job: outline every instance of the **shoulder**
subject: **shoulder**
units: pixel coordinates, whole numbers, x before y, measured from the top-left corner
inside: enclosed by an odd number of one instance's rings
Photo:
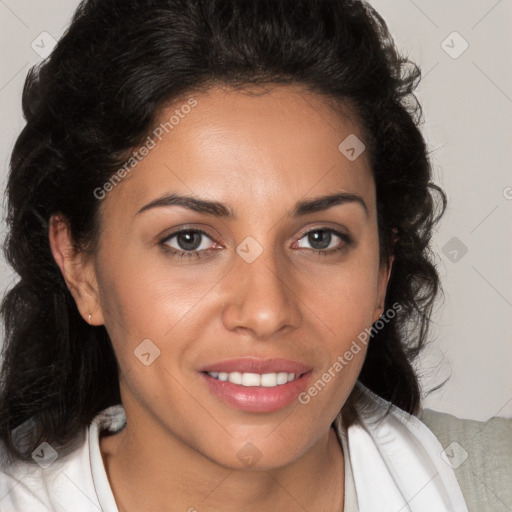
[[[434,433],[443,448],[443,457],[453,468],[467,502],[470,511],[489,510],[512,510],[512,488],[510,484],[512,480],[512,419],[494,417],[484,422],[458,418],[450,414],[425,409],[419,416],[420,420]]]
[[[443,460],[441,455],[443,448],[433,432],[419,419],[378,396],[358,382],[357,421],[348,427],[348,442],[353,466],[356,485],[359,477],[362,483],[359,494],[375,509],[379,509],[379,504],[371,495],[367,496],[366,482],[373,481],[373,489],[379,488],[379,499],[384,499],[391,508],[409,507],[410,503],[414,502],[413,510],[468,511],[462,491],[452,468]]]
[[[98,414],[86,430],[85,428],[66,450],[52,447],[49,443],[43,442],[32,452],[32,461],[10,460],[6,452],[5,445],[0,442],[0,511],[5,512],[29,511],[34,512],[84,512],[101,510],[93,475],[94,470],[91,455],[91,440],[102,430],[117,430],[124,422],[124,412],[117,405]],[[101,463],[100,457],[96,456],[96,464]]]
[[[2,460],[0,467],[0,511],[5,512],[12,512],[26,510],[36,512],[76,510],[78,512],[92,509],[79,506],[86,496],[94,502],[94,487],[91,479],[87,440],[85,432],[77,444],[73,451],[63,456],[59,456],[59,452],[48,443],[43,442],[35,449],[32,455],[33,461],[16,460],[12,461],[7,459],[4,444],[0,445]]]

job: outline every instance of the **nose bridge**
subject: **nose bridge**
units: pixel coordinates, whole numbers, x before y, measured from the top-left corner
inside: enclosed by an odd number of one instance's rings
[[[228,305],[224,313],[224,319],[228,328],[246,328],[252,330],[255,335],[265,337],[287,325],[296,325],[298,320],[298,313],[294,297],[293,287],[287,281],[288,273],[283,271],[284,265],[279,253],[270,248],[265,248],[253,239],[249,237],[238,246],[230,285]]]

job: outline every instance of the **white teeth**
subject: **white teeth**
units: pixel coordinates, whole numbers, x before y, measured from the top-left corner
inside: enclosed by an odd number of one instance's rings
[[[288,380],[288,374],[285,372],[281,372],[277,374],[277,384],[279,385],[286,384]]]
[[[239,372],[232,372],[228,374],[228,381],[234,384],[238,384],[238,385],[242,384],[242,374]]]
[[[241,382],[243,386],[260,386],[260,376],[259,374],[251,373],[243,373],[242,375]]]
[[[225,372],[207,372],[210,376],[221,381],[228,381],[234,384],[250,387],[274,387],[278,385],[282,385],[295,380],[297,374],[284,372],[262,374],[233,372],[229,373]]]
[[[270,374],[265,374],[261,375],[261,386],[266,387],[275,387],[277,384],[276,374],[274,373],[268,373]]]

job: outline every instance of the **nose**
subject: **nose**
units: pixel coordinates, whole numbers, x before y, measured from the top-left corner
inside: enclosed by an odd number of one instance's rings
[[[296,328],[300,325],[301,315],[298,306],[300,302],[292,282],[290,272],[285,271],[285,261],[278,262],[276,257],[269,251],[264,251],[257,259],[249,263],[236,255],[234,267],[230,273],[228,288],[228,301],[224,300],[223,321],[225,327],[230,330],[242,332],[247,331],[254,337],[260,339],[268,339],[277,332]]]

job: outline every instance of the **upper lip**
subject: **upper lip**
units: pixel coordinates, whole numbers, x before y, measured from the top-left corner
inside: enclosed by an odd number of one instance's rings
[[[200,372],[224,372],[229,373],[233,372],[248,373],[255,373],[260,374],[285,372],[300,375],[306,373],[312,369],[310,366],[299,362],[281,358],[267,359],[261,359],[248,357],[230,359],[209,364],[203,367]]]

